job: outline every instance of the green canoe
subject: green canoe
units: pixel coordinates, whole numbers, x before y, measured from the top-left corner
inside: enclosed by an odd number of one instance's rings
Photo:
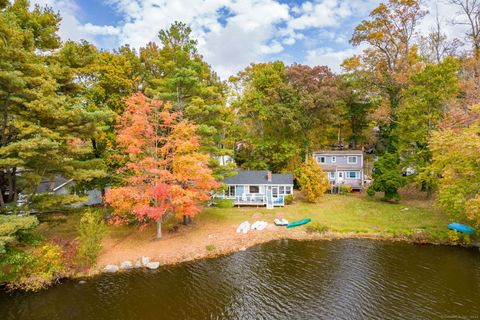
[[[287,227],[287,228],[291,228],[303,225],[308,223],[312,221],[311,220],[310,218],[306,218],[304,219],[303,219],[296,221],[293,222],[288,224]]]

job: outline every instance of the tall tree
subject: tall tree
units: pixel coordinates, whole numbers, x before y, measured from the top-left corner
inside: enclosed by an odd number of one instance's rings
[[[399,150],[401,157],[403,166],[414,169],[416,174],[414,176],[424,191],[433,192],[432,188],[430,170],[425,170],[431,160],[431,155],[429,143],[432,132],[437,129],[443,118],[448,113],[451,100],[457,95],[459,88],[457,75],[458,69],[458,65],[456,60],[452,58],[447,58],[439,64],[433,65],[429,65],[423,70],[412,77],[412,84],[406,91],[404,100],[399,110],[399,123],[396,134],[399,136]]]
[[[339,94],[336,81],[336,77],[327,66],[318,66],[312,67],[298,64],[294,64],[286,69],[288,83],[292,86],[299,98],[300,127],[303,134],[301,138],[304,150],[305,156],[308,157],[313,146],[316,147],[328,145],[328,144],[336,134],[336,129],[339,122],[340,110],[337,105],[339,98]]]
[[[61,45],[56,33],[60,18],[49,9],[36,6],[31,10],[28,1],[17,0],[12,3],[7,2],[0,11],[0,29],[4,31],[0,43],[0,102],[1,110],[0,139],[0,207],[9,202],[16,202],[20,190],[25,190],[31,195],[30,200],[34,199],[35,188],[42,179],[61,175],[83,181],[104,175],[103,170],[97,170],[95,164],[81,159],[90,150],[83,142],[97,132],[97,123],[102,121],[103,115],[83,109],[79,103],[64,92],[66,88],[54,52]],[[75,197],[69,197],[69,201],[76,201]]]
[[[241,93],[236,100],[232,102],[232,106],[236,109],[237,117],[241,131],[236,143],[235,158],[239,165],[245,168],[254,169],[268,169],[279,172],[286,169],[293,162],[301,161],[302,144],[304,140],[300,137],[302,133],[302,116],[298,103],[299,98],[294,88],[288,82],[286,68],[283,62],[277,62],[253,64],[239,73],[237,77],[232,77],[231,81],[241,88]]]
[[[358,77],[363,77],[368,85],[375,86],[376,90],[385,100],[382,106],[384,116],[381,122],[382,136],[388,150],[394,151],[396,147],[396,137],[391,134],[397,123],[397,109],[400,104],[404,88],[408,85],[411,74],[416,71],[415,66],[418,62],[416,50],[413,44],[416,26],[425,14],[420,5],[420,0],[389,0],[388,2],[382,3],[370,13],[370,19],[364,20],[356,27],[351,40],[352,45],[368,44],[369,48],[365,50],[362,56],[356,56],[345,61],[343,65],[348,72],[356,72]]]
[[[462,20],[455,19],[452,21],[456,24],[464,25],[468,27],[467,38],[472,46],[473,51],[476,58],[480,57],[480,0],[448,0],[451,4],[455,5],[458,9],[458,15],[465,18]]]
[[[440,206],[454,218],[473,223],[480,228],[480,164],[477,157],[480,153],[480,110],[477,105],[469,113],[469,117],[476,120],[464,127],[453,127],[437,130],[433,135],[431,141],[432,159],[432,164],[429,169],[435,173],[436,180],[435,181],[439,191],[437,201]]]
[[[95,188],[100,190],[104,197],[106,185],[116,183],[114,174],[119,164],[111,156],[117,152],[116,148],[114,128],[117,119],[123,112],[125,108],[125,99],[138,90],[142,80],[142,69],[140,61],[134,50],[127,46],[122,47],[118,50],[111,52],[100,52],[91,44],[85,41],[78,43],[70,41],[65,43],[57,55],[64,72],[64,78],[67,84],[73,84],[75,88],[70,88],[70,95],[80,98],[81,104],[86,110],[105,113],[107,117],[102,130],[97,132],[90,140],[91,146],[91,153],[87,156],[91,159],[96,159],[99,163],[109,174],[104,177],[99,178],[77,185],[78,190],[91,190]]]
[[[175,111],[181,111],[184,117],[198,125],[198,132],[202,139],[202,150],[212,155],[211,164],[220,178],[224,170],[215,159],[224,155],[231,155],[232,146],[227,144],[229,131],[232,120],[231,109],[226,106],[226,86],[198,52],[197,43],[191,36],[191,28],[181,22],[175,22],[168,29],[159,31],[160,48],[156,43],[150,43],[144,48],[139,49],[141,60],[145,67],[145,83],[144,92],[148,96],[171,102]]]
[[[157,225],[157,238],[161,238],[162,234],[161,229],[162,217],[168,214],[175,214],[181,216],[193,216],[200,211],[200,203],[209,199],[211,190],[219,187],[207,165],[209,157],[199,152],[199,139],[195,134],[197,127],[187,120],[182,120],[180,112],[171,112],[171,106],[156,100],[151,101],[141,94],[136,94],[127,100],[127,107],[120,121],[117,133],[117,143],[125,153],[125,164],[118,172],[123,178],[123,186],[110,188],[107,192],[106,200],[114,208],[114,219],[121,222],[133,218],[143,225],[151,221],[155,221]]]
[[[369,141],[370,132],[368,132],[371,128],[370,124],[372,121],[371,113],[378,102],[374,97],[370,96],[369,92],[360,82],[356,77],[355,74],[347,74],[339,77],[338,82],[338,87],[340,98],[340,106],[342,110],[341,117],[343,120],[340,124],[341,127],[347,129],[346,131],[348,142],[348,146],[355,150]]]
[[[439,63],[445,58],[449,56],[455,56],[457,52],[458,48],[462,46],[462,44],[460,40],[456,38],[450,40],[444,32],[442,26],[445,22],[441,20],[441,19],[438,13],[438,7],[437,9],[435,19],[435,25],[431,28],[429,34],[420,36],[419,47],[421,56],[430,63]]]

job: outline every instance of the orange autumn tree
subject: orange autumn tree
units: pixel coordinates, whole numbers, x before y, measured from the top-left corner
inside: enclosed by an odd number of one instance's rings
[[[161,238],[162,234],[161,229],[162,217],[168,214],[191,217],[199,212],[201,203],[209,199],[209,192],[219,186],[208,167],[208,156],[199,152],[199,139],[195,134],[197,127],[190,122],[182,118],[180,112],[172,112],[170,105],[157,100],[150,100],[142,94],[138,93],[130,97],[126,102],[126,109],[121,117],[117,130],[117,144],[124,151],[125,163],[118,171],[122,179],[122,186],[110,188],[106,194],[106,201],[113,209],[114,221],[121,222],[130,221],[134,219],[143,226],[152,221],[157,223],[157,239]]]

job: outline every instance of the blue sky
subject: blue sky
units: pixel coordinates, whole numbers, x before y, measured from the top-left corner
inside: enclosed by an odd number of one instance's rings
[[[59,11],[63,18],[60,30],[61,38],[76,40],[85,39],[104,49],[111,49],[127,43],[136,48],[143,46],[150,41],[155,41],[159,30],[167,27],[176,20],[187,22],[194,30],[194,35],[199,41],[199,50],[205,58],[224,79],[242,69],[250,63],[280,59],[290,64],[294,62],[312,65],[327,65],[337,72],[341,71],[340,64],[345,58],[360,52],[363,48],[355,48],[348,43],[354,28],[361,20],[366,18],[371,10],[379,4],[379,0],[314,0],[308,1],[264,0],[63,0],[33,0],[37,3],[50,6]],[[438,9],[440,13],[451,14],[451,10],[442,0],[426,0],[426,6],[431,12]],[[427,30],[431,19],[427,17],[420,30]],[[454,33],[445,21],[447,28]]]

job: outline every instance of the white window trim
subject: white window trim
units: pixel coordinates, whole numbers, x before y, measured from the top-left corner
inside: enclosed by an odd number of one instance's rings
[[[335,172],[331,171],[332,172],[328,172],[328,176],[330,180],[334,180],[335,178]]]
[[[261,187],[259,186],[261,185],[248,185],[248,194],[253,194],[257,195],[255,194],[260,194]],[[250,187],[253,187],[251,186],[258,187],[258,192],[253,193],[253,192],[250,191]]]
[[[350,164],[358,164],[358,156],[347,156],[347,163]],[[355,157],[353,158],[355,158],[355,162],[351,162],[350,159],[351,158]]]
[[[334,163],[336,163],[336,156],[332,156],[331,158],[331,162]]]
[[[319,156],[318,159],[318,163],[323,164],[327,163],[326,162],[326,156]],[[322,161],[323,158],[323,163]]]
[[[347,171],[346,178],[347,179],[353,180],[360,179],[360,172],[358,171]],[[353,172],[355,173],[355,177],[351,178],[353,177],[350,177],[350,173]]]
[[[293,186],[289,185],[288,185],[286,186],[285,187],[285,195],[289,195],[293,193]],[[289,190],[289,192],[287,192],[287,187]]]

